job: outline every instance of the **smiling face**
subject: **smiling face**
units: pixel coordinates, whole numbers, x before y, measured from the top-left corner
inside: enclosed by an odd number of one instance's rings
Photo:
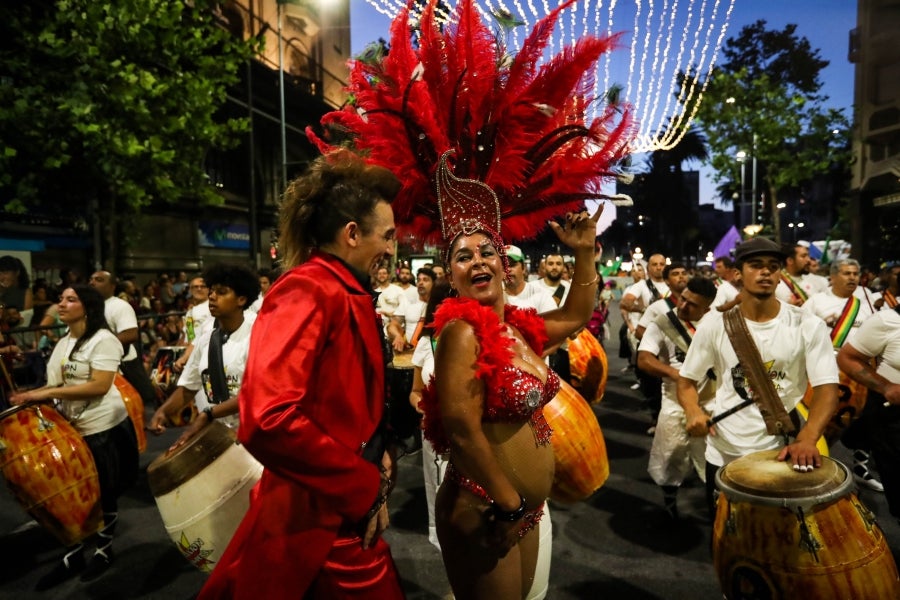
[[[372,213],[365,220],[362,226],[353,232],[351,238],[351,247],[346,261],[360,272],[372,275],[385,260],[389,260],[394,254],[395,227],[392,208],[388,202],[378,201]]]
[[[449,276],[451,284],[457,291],[460,297],[472,298],[484,305],[490,306],[503,305],[503,281],[505,277],[503,262],[500,254],[488,236],[482,233],[475,233],[471,235],[461,235],[454,241],[449,254]]]

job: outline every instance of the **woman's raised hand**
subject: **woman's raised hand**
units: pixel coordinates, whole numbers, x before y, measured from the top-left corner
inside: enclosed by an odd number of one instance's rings
[[[567,213],[565,225],[561,225],[554,221],[550,221],[550,226],[563,244],[573,249],[586,248],[593,250],[596,237],[596,227],[606,203],[600,203],[596,212],[591,216],[585,211],[574,213]]]

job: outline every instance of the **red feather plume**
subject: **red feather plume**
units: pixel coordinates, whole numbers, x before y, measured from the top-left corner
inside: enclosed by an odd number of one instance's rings
[[[583,115],[592,102],[593,76],[598,59],[617,44],[617,35],[607,38],[585,37],[560,52],[548,62],[538,67],[561,11],[578,0],[569,0],[538,22],[512,61],[481,18],[473,0],[461,0],[442,33],[435,15],[436,0],[429,0],[421,16],[417,48],[413,44],[406,9],[392,21],[390,51],[380,63],[353,62],[348,88],[356,103],[322,118],[322,125],[349,133],[357,150],[367,155],[370,161],[392,170],[404,184],[393,204],[395,221],[405,241],[436,243],[442,241],[435,175],[443,153],[453,150],[453,173],[457,178],[479,180],[494,190],[499,202],[505,240],[514,241],[537,235],[547,219],[581,208],[585,199],[600,197],[602,181],[613,175],[613,166],[624,157],[635,132],[628,105],[607,106],[589,125]],[[332,147],[308,129],[308,135],[323,152]]]

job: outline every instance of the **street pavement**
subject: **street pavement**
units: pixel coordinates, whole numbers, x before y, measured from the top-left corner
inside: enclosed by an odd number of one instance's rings
[[[613,339],[606,342],[610,371],[605,397],[594,409],[604,433],[611,473],[605,485],[589,499],[570,505],[550,502],[553,528],[553,551],[548,599],[559,600],[604,598],[655,599],[713,599],[722,597],[712,565],[710,546],[713,531],[706,513],[702,482],[693,476],[679,493],[680,521],[671,522],[662,509],[662,494],[645,472],[651,439],[645,432],[652,423],[638,392],[629,389],[635,378],[622,370],[626,363],[617,356],[618,307],[614,304],[610,309]],[[120,521],[114,544],[116,559],[107,574],[92,583],[81,583],[77,578],[46,592],[34,592],[36,581],[62,557],[59,544],[18,506],[5,486],[0,494],[0,599],[37,599],[98,600],[130,598],[180,600],[193,598],[207,578],[183,558],[167,535],[144,474],[136,486],[120,500]],[[420,453],[401,459],[398,485],[390,501],[391,527],[387,534],[409,600],[443,600],[450,592],[438,551],[427,540],[426,506]],[[883,495],[863,488],[859,497],[875,513],[895,557],[900,549],[900,528],[889,514]],[[142,472],[179,435],[177,429],[151,439],[141,459]],[[847,459],[847,451],[840,446],[831,450],[837,459]]]

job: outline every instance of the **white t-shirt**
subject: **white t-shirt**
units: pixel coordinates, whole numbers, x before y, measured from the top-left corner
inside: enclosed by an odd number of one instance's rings
[[[542,292],[548,294],[554,302],[555,305],[556,301],[554,295],[559,285],[562,285],[564,289],[562,298],[559,303],[560,307],[565,302],[571,287],[570,282],[562,279],[558,284],[552,285],[548,285],[543,278],[532,281],[529,281],[526,285],[526,287],[532,287],[535,289],[531,293],[537,293]]]
[[[626,289],[625,294],[631,294],[641,300],[642,306],[648,307],[656,300],[667,297],[670,292],[666,281],[652,282],[653,287],[657,290],[658,296],[654,297],[648,286],[650,282],[648,279],[643,279]]]
[[[772,320],[762,323],[746,320],[747,326],[786,410],[790,411],[802,400],[808,383],[814,387],[838,382],[838,371],[832,346],[824,322],[797,307],[781,302],[779,314]],[[736,389],[745,390],[749,398],[753,393],[743,374],[731,343],[725,331],[722,312],[710,311],[700,322],[680,372],[681,376],[700,382],[711,366],[717,376],[718,388],[712,405],[714,417],[743,402]],[[716,423],[717,435],[708,437],[706,460],[713,464],[722,465],[753,452],[782,447],[783,441],[781,437],[768,434],[758,407],[753,404]]]
[[[636,298],[641,299],[641,286],[639,286],[641,280],[625,288],[623,293],[623,297],[630,294]],[[644,310],[640,311],[626,311],[627,318],[632,326],[636,327]],[[642,305],[645,310],[647,305]]]
[[[819,276],[809,274],[805,274],[800,277],[791,276],[795,285],[799,284],[800,288],[806,293],[808,297],[823,291],[828,287],[827,280]],[[783,280],[779,280],[776,290],[776,297],[780,300],[784,302],[790,303],[793,296],[790,288]]]
[[[192,343],[204,332],[212,329],[214,320],[211,315],[209,308],[208,300],[191,307],[186,311],[184,321],[183,332],[184,338],[187,343]]]
[[[638,348],[639,351],[645,351],[655,356],[663,363],[680,371],[685,354],[666,336],[655,322],[651,321],[647,326]],[[662,378],[662,396],[664,401],[668,400],[677,403],[677,382],[666,376]]]
[[[871,308],[874,308],[874,304],[883,296],[880,292],[874,292],[859,284],[855,290],[854,289],[853,295],[859,298],[863,304]]]
[[[209,396],[212,390],[208,379],[209,357],[209,344],[213,329],[209,329],[194,340],[194,348],[176,385],[197,392],[194,398],[198,410],[202,411],[210,405]],[[230,398],[236,397],[240,389],[248,355],[252,326],[256,319],[245,311],[243,324],[230,335],[223,345],[223,362]],[[221,420],[232,428],[237,425],[237,415],[230,415]]]
[[[111,331],[115,334],[131,329],[137,329],[138,325],[135,312],[131,305],[117,297],[113,296],[105,300],[104,309],[105,317]],[[137,353],[134,344],[130,344],[128,350],[122,359],[123,363],[137,358]]]
[[[70,360],[69,356],[77,340],[69,335],[59,340],[55,347],[47,364],[47,385],[52,387],[60,385],[69,386],[86,383],[90,380],[92,371],[96,370],[101,371],[117,372],[123,355],[122,345],[112,332],[102,328],[82,345]],[[123,400],[116,386],[112,384],[106,394],[85,400],[70,401],[62,400],[57,401],[57,408],[73,425],[82,436],[103,432],[116,426],[127,417],[127,411]]]
[[[712,309],[716,308],[732,301],[736,298],[740,291],[730,282],[723,280],[717,288],[716,296],[710,307]]]
[[[419,320],[424,317],[426,307],[426,303],[418,299],[418,293],[414,302],[410,302],[404,295],[400,297],[400,302],[398,307],[393,314],[393,318],[400,321],[401,326],[404,328],[404,334],[407,342],[411,342],[413,336],[418,325]]]
[[[386,326],[390,319],[399,306],[400,300],[403,294],[403,289],[394,284],[390,284],[382,289],[375,289],[379,294],[376,305],[377,312],[382,315],[383,321]]]
[[[837,297],[829,287],[826,291],[818,293],[810,297],[802,306],[804,310],[822,319],[826,324],[829,335],[835,323],[842,313],[847,302],[847,298]],[[872,316],[873,312],[865,300],[861,300],[859,311],[851,329],[844,343],[852,341],[865,320]]]
[[[417,345],[414,350],[412,361],[413,366],[421,368],[422,381],[427,385],[432,377],[434,372],[434,354],[431,342],[431,336],[424,335],[419,338]]]
[[[657,317],[664,315],[672,309],[667,299],[661,299],[650,304],[641,316],[637,324],[640,327],[648,328],[650,324],[656,321]]]
[[[506,303],[514,306],[518,308],[534,308],[540,314],[554,310],[558,308],[554,299],[547,293],[536,286],[526,284],[521,293],[517,295],[512,295],[506,292]]]
[[[873,357],[880,356],[882,359],[877,369],[877,373],[893,383],[900,383],[900,314],[895,310],[891,309],[878,312],[863,323],[852,342],[852,346],[867,356]]]
[[[398,285],[397,287],[401,287],[403,297],[409,302],[415,302],[419,300],[418,290],[416,284],[411,284],[405,289]]]

